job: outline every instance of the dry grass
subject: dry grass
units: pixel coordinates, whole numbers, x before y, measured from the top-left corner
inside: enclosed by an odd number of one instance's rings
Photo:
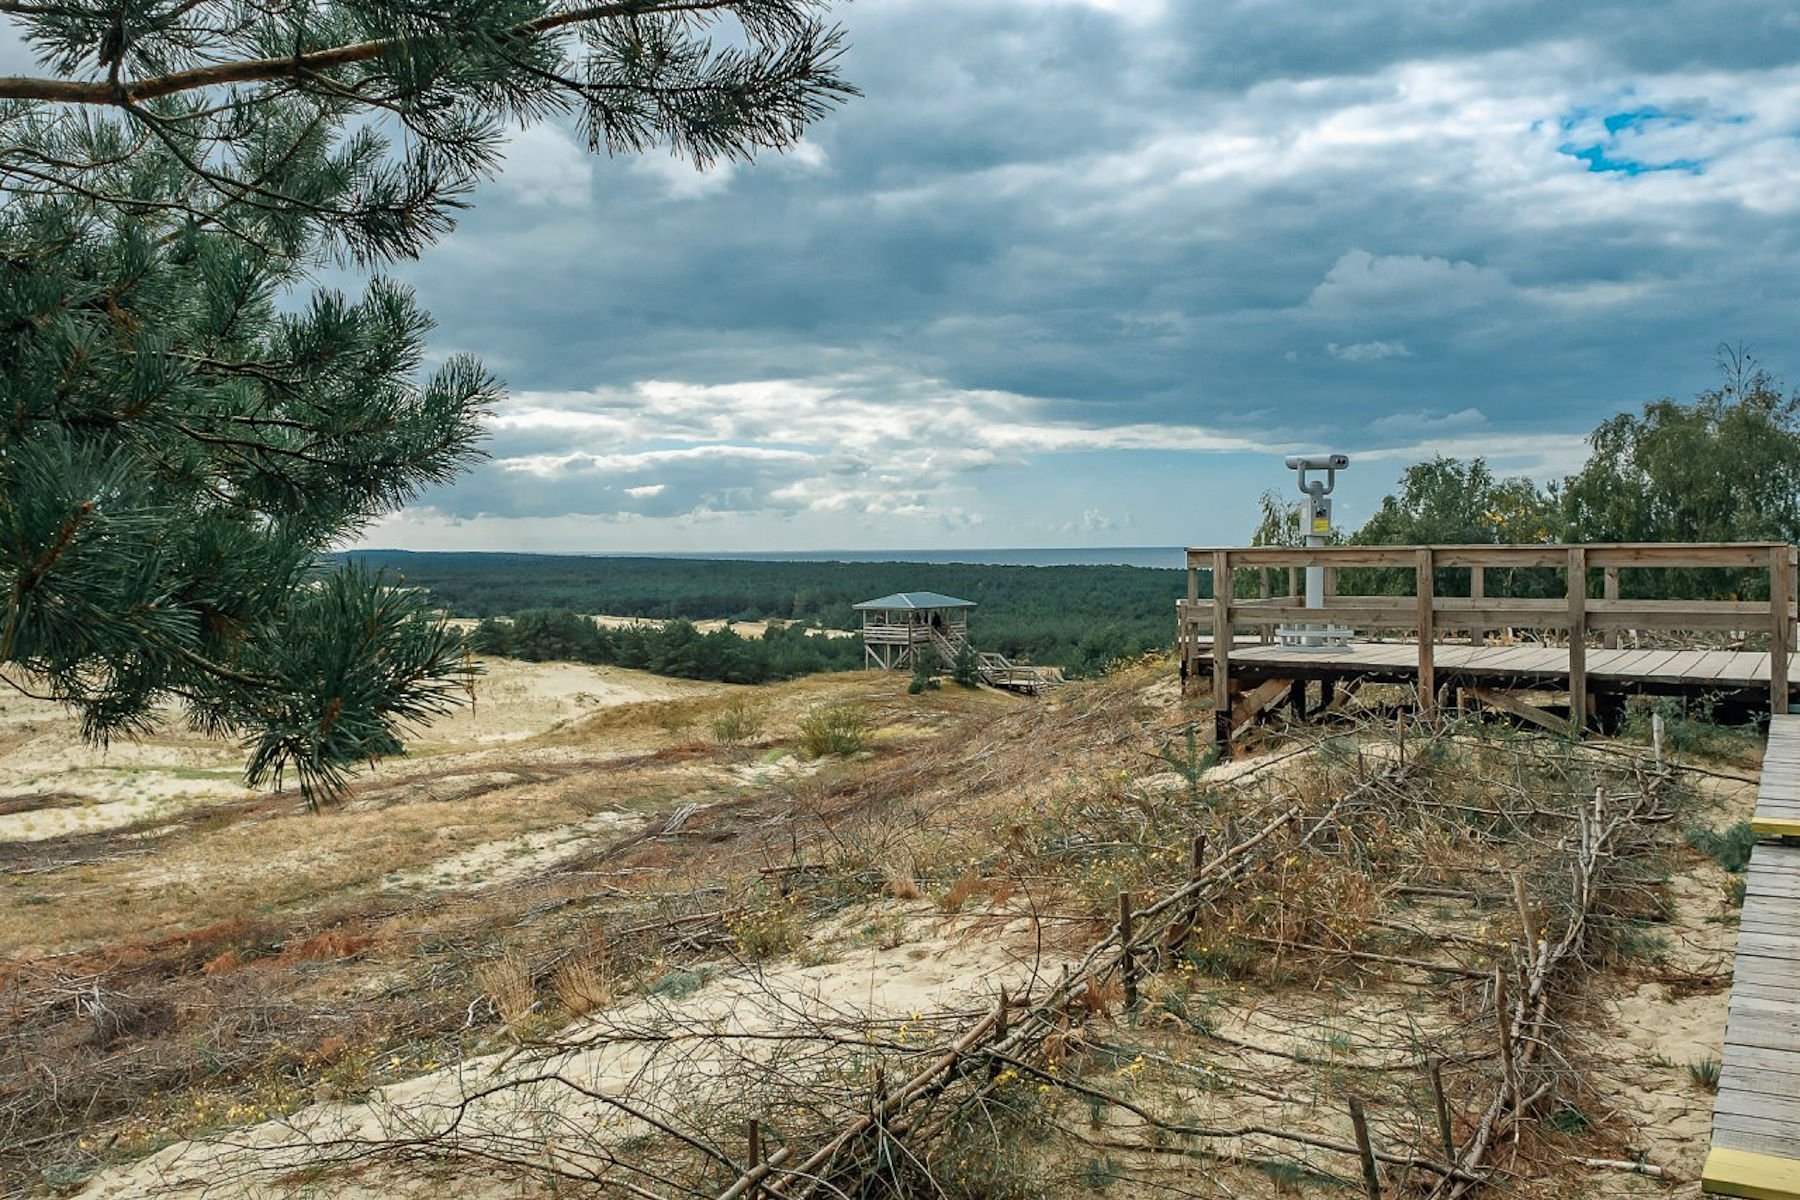
[[[0,1123],[10,1142],[33,1141],[24,1162],[94,1164],[93,1155],[71,1149],[79,1137],[133,1151],[206,1127],[193,1113],[235,1124],[321,1094],[354,1094],[466,1052],[505,1023],[531,1030],[548,1007],[593,1014],[665,974],[669,947],[725,946],[722,923],[665,926],[658,920],[720,906],[723,888],[746,889],[771,858],[770,819],[792,811],[795,787],[831,809],[833,785],[787,779],[746,789],[741,754],[708,742],[676,743],[666,729],[711,722],[744,691],[712,688],[691,696],[600,709],[528,737],[399,762],[364,780],[347,804],[314,817],[284,796],[236,801],[209,812],[165,811],[139,826],[1,847],[0,946],[0,1000],[28,1056],[0,1069]],[[853,698],[904,743],[1010,706],[1005,697],[957,697],[957,703],[908,704],[900,676],[846,675],[796,681],[757,690],[773,738],[791,737],[801,713],[829,696]],[[746,952],[779,956],[806,936],[806,906],[753,899],[739,923]],[[531,868],[521,841],[616,811],[648,819],[568,843],[554,868]],[[471,999],[490,1001],[497,1017],[467,1030]],[[677,808],[697,806],[678,834],[656,837]],[[475,966],[502,938],[513,950],[473,978]],[[597,926],[605,928],[605,956],[568,952],[593,943]],[[98,988],[98,1001],[77,1011],[71,997]],[[0,1155],[0,1186],[21,1164]],[[55,1090],[37,1086],[45,1069],[61,1079]],[[153,743],[135,751],[149,763]]]
[[[500,958],[479,965],[475,971],[475,985],[487,999],[503,1023],[516,1034],[524,1032],[540,1005],[532,965],[527,956],[509,949]]]
[[[471,995],[482,995],[513,1034],[545,1034],[549,1001],[571,1015],[607,1014],[645,990],[673,998],[709,964],[751,958],[773,973],[832,917],[854,905],[873,945],[899,945],[905,922],[880,903],[931,898],[967,932],[1028,920],[1046,956],[1071,956],[1106,932],[1120,891],[1153,895],[1185,877],[1193,834],[1207,833],[1216,849],[1289,804],[1315,819],[1394,752],[1379,733],[1328,746],[1234,786],[1151,787],[1156,747],[1175,740],[1200,711],[1168,694],[1166,664],[1134,669],[1039,704],[959,690],[905,698],[905,677],[856,675],[797,681],[758,692],[771,739],[793,739],[806,711],[835,698],[861,706],[877,725],[873,756],[755,785],[734,774],[743,755],[672,731],[706,726],[730,712],[730,693],[605,710],[506,751],[513,766],[555,776],[440,801],[397,788],[384,806],[307,820],[328,851],[350,858],[313,882],[347,911],[329,928],[293,926],[325,902],[289,892],[272,919],[242,889],[195,901],[210,916],[266,915],[160,951],[168,979],[204,978],[215,1006],[287,961],[325,963],[292,1002],[293,1012],[261,1009],[267,1030],[295,1028],[353,980],[432,981],[389,1009],[358,1015],[381,1026],[459,1033]],[[1531,856],[1497,857],[1494,829],[1455,807],[1491,796],[1516,765],[1518,746],[1449,738],[1442,762],[1419,762],[1423,785],[1350,812],[1329,843],[1303,847],[1287,834],[1241,886],[1209,907],[1188,946],[1151,957],[1137,1014],[1125,1015],[1117,976],[1097,978],[1080,995],[1086,1018],[1054,1034],[1058,1070],[1149,1101],[1170,1094],[1221,1120],[1257,1100],[1192,1076],[1197,1063],[1238,1071],[1247,1053],[1209,1041],[1206,1029],[1285,1050],[1291,1057],[1253,1060],[1271,1089],[1333,1098],[1375,1056],[1420,1037],[1458,1037],[1471,1088],[1488,1060],[1478,992],[1454,979],[1423,990],[1400,969],[1321,954],[1306,947],[1406,956],[1492,956],[1504,947],[1510,896],[1488,897],[1489,871],[1521,868],[1550,896],[1558,880],[1535,875]],[[357,910],[379,895],[370,864],[464,821],[489,841],[618,804],[651,814],[642,831],[595,844],[555,873],[499,885],[469,881],[436,901],[404,896],[382,915]],[[685,1098],[672,1111],[721,1129],[778,1100],[802,1107],[782,1133],[800,1140],[824,1130],[845,1101],[867,1107],[867,1070],[819,1060],[792,1074],[814,1091]],[[342,1061],[347,1092],[430,1062],[427,1041],[362,1054],[368,1034],[349,1027],[305,1046],[281,1069],[311,1084]],[[1042,1115],[1036,1132],[1088,1125],[1082,1102],[1020,1079],[1007,1112],[981,1111],[1008,1130],[1019,1113]],[[1397,1142],[1413,1108],[1416,1079],[1377,1076],[1382,1136]],[[147,1038],[163,1001],[151,988],[124,988],[113,1010],[141,1027],[108,1036]],[[1479,902],[1410,907],[1386,890],[1401,878],[1470,893]],[[950,1017],[893,1062],[936,1051],[957,1028]],[[1238,1172],[1220,1183],[1254,1195],[1288,1178]],[[1042,1195],[1101,1185],[1099,1175],[1024,1188]],[[129,860],[84,868],[114,881],[149,864]],[[270,1034],[221,1031],[228,1044],[265,1048]],[[407,861],[430,863],[463,847],[439,844]],[[263,1070],[266,1056],[230,1067],[244,1081]],[[935,1180],[947,1196],[973,1195],[950,1175]],[[622,744],[638,748],[625,764],[598,756]],[[206,839],[287,819],[240,821]],[[197,972],[230,953],[236,959],[210,977]],[[1567,1146],[1532,1146],[1557,1162]],[[671,833],[668,814],[696,805]],[[329,826],[341,819],[356,832],[339,839]]]
[[[553,979],[553,988],[558,1001],[570,1016],[579,1017],[604,1008],[612,1003],[614,994],[605,957],[595,952],[562,965],[557,970]]]
[[[887,894],[893,899],[906,901],[922,899],[924,894],[917,880],[915,866],[910,857],[902,856],[883,864],[881,868]]]

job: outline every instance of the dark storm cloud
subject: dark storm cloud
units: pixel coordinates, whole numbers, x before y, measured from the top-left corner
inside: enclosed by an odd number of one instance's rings
[[[485,202],[449,252],[429,258],[419,277],[455,340],[489,351],[518,385],[565,389],[663,376],[706,382],[814,374],[878,363],[949,383],[1043,397],[1055,412],[1105,422],[1163,419],[1215,423],[1260,413],[1258,432],[1279,438],[1317,424],[1348,430],[1408,406],[1481,407],[1496,429],[1579,426],[1612,407],[1703,380],[1709,348],[1723,338],[1779,345],[1787,323],[1745,285],[1767,268],[1734,252],[1733,242],[1793,246],[1786,207],[1760,214],[1703,178],[1671,217],[1631,220],[1617,184],[1557,147],[1578,113],[1626,107],[1651,72],[1775,67],[1792,59],[1794,15],[1783,6],[1645,6],[1338,4],[1171,5],[1162,16],[1135,20],[1080,4],[921,4],[864,4],[845,11],[856,42],[849,69],[869,94],[817,130],[813,166],[769,162],[681,192],[640,163],[596,163],[590,207],[528,210]],[[467,275],[472,261],[533,264],[486,315],[442,296],[438,274]],[[1520,178],[1480,176],[1487,155],[1523,163]],[[1694,109],[1717,79],[1682,79]],[[1740,118],[1725,87],[1718,120]],[[1363,123],[1335,142],[1331,125]]]
[[[1223,3],[1170,5],[1174,38],[1183,48],[1182,79],[1197,88],[1244,88],[1275,78],[1317,79],[1362,75],[1392,63],[1472,54],[1557,41],[1579,42],[1597,72],[1616,68],[1653,73],[1694,69],[1761,70],[1790,64],[1800,32],[1800,14],[1790,5],[1749,0],[1583,0],[1456,0],[1425,4],[1414,0],[1283,0],[1227,0]]]
[[[436,349],[477,351],[518,390],[495,422],[492,463],[428,501],[449,518],[667,520],[695,514],[812,514],[830,530],[874,519],[967,526],[1012,512],[1020,540],[1114,507],[1109,496],[1022,492],[1034,466],[1079,475],[1086,489],[1131,494],[1133,458],[1161,445],[1221,462],[1280,446],[1331,441],[1393,469],[1438,449],[1550,474],[1580,457],[1579,433],[1619,408],[1708,386],[1717,343],[1745,341],[1791,378],[1800,271],[1800,9],[1788,0],[1433,0],[1087,0],[863,0],[840,11],[852,42],[845,69],[867,94],[820,124],[797,153],[700,174],[674,160],[593,158],[557,128],[527,130],[453,238],[402,270],[440,321]],[[1195,518],[1142,514],[1134,538],[1177,541]]]

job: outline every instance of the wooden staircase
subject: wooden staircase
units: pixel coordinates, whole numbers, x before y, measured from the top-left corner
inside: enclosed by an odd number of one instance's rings
[[[1059,686],[1064,682],[1060,675],[1048,669],[1014,664],[1002,654],[976,651],[977,674],[982,682],[994,687],[1036,695],[1049,688]],[[932,641],[942,665],[952,669],[967,643],[966,637],[960,633],[949,633],[933,628]]]

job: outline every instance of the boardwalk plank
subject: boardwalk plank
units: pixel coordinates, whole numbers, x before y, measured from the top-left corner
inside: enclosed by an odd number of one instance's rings
[[[1800,849],[1765,840],[1755,844],[1747,871],[1712,1132],[1713,1150],[1736,1150],[1800,1161]],[[1800,818],[1800,718],[1784,715],[1772,718],[1755,814],[1759,820]],[[1734,653],[1682,663],[1688,678],[1740,679],[1758,666],[1754,655]],[[1709,1168],[1708,1182],[1728,1186],[1723,1173],[1715,1175]],[[1776,1189],[1769,1196],[1800,1195]]]

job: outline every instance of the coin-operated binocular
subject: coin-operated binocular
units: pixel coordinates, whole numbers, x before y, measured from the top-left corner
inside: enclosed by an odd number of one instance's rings
[[[1284,465],[1297,472],[1300,491],[1306,496],[1306,544],[1309,548],[1322,547],[1332,531],[1332,502],[1330,496],[1335,487],[1335,473],[1349,466],[1349,457],[1343,454],[1287,455]],[[1277,629],[1278,639],[1282,644],[1300,648],[1322,649],[1347,643],[1351,630],[1308,623],[1302,626]],[[1310,564],[1306,569],[1306,608],[1321,610],[1324,606],[1324,567]],[[1323,480],[1308,474],[1324,472]]]

